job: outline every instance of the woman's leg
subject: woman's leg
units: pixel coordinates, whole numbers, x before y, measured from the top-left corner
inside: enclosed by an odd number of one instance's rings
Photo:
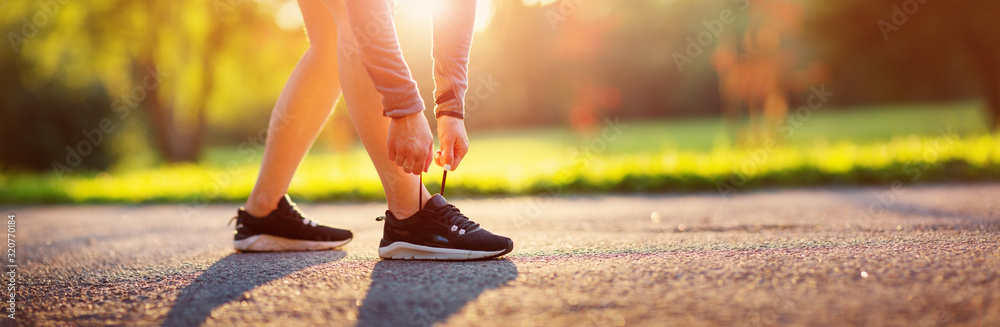
[[[301,58],[288,80],[273,110],[270,120],[262,163],[257,181],[247,201],[245,210],[253,216],[262,217],[273,211],[281,198],[286,194],[295,171],[329,117],[340,94],[340,79],[338,75],[337,48],[337,28],[329,11],[317,0],[300,0],[299,4],[302,12],[310,44],[309,48]]]
[[[419,191],[425,202],[430,198],[429,192],[420,184],[418,176],[404,173],[394,162],[388,159],[387,133],[390,119],[382,115],[381,95],[377,92],[371,79],[363,66],[357,53],[359,49],[347,21],[343,0],[322,0],[332,14],[337,25],[338,38],[339,70],[346,103],[355,127],[378,173],[387,197],[388,208],[397,217],[411,217],[424,203],[418,204]]]

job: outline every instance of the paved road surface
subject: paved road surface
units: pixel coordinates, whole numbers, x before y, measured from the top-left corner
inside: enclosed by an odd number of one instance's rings
[[[490,229],[515,239],[515,251],[502,260],[461,263],[380,261],[375,254],[382,224],[372,219],[385,210],[382,204],[303,204],[304,210],[323,222],[352,228],[357,238],[341,251],[264,254],[236,254],[230,248],[232,229],[225,224],[235,211],[234,205],[213,205],[186,216],[179,205],[127,206],[59,206],[2,208],[17,215],[18,286],[16,319],[22,326],[62,324],[97,325],[360,325],[364,326],[431,325],[602,325],[741,325],[1000,326],[1000,184],[906,186],[892,194],[889,188],[812,189],[742,192],[726,200],[715,194],[454,200],[466,213]]]

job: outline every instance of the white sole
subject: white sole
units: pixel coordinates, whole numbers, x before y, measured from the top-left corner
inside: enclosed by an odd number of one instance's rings
[[[418,245],[405,242],[395,242],[387,246],[379,248],[379,257],[386,259],[419,260],[473,260],[494,257],[508,252],[510,250],[486,251],[481,251],[439,248]]]
[[[351,241],[351,239],[340,241],[317,241],[297,240],[271,235],[261,234],[246,238],[242,240],[234,240],[234,247],[237,251],[256,252],[296,251],[305,251],[326,250],[339,247]]]

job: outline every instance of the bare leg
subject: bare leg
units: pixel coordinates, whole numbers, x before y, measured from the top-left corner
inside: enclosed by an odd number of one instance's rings
[[[262,217],[274,210],[281,197],[287,192],[295,171],[329,117],[340,94],[340,81],[337,68],[337,29],[331,16],[324,6],[318,0],[301,0],[299,4],[304,17],[307,32],[310,42],[310,47],[300,60],[288,80],[273,110],[269,124],[263,160],[257,181],[246,203],[246,211],[254,216]]]
[[[382,115],[381,95],[377,92],[357,53],[358,49],[348,24],[343,0],[322,0],[332,14],[337,25],[339,58],[338,63],[341,81],[347,106],[354,125],[378,173],[386,195],[389,210],[398,218],[408,218],[422,207],[423,203],[418,204],[418,197],[421,193],[425,202],[430,198],[430,194],[419,181],[419,176],[404,173],[394,162],[388,159],[387,133],[390,119]],[[301,4],[310,0],[299,0]]]

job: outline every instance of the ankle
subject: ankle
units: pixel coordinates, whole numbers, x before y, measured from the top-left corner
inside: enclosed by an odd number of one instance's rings
[[[267,216],[277,208],[255,207],[248,206],[244,208],[244,211],[256,218],[262,218]]]
[[[243,210],[252,216],[260,218],[265,217],[275,210],[277,208],[278,200],[272,201],[262,201],[258,198],[251,197],[248,200]],[[266,203],[270,203],[269,205]]]
[[[413,209],[407,210],[391,210],[390,208],[390,211],[395,218],[399,220],[403,220],[412,217],[418,210]]]
[[[422,208],[423,208],[430,199],[431,196],[425,191],[425,193],[422,199],[423,203],[420,203],[420,207],[415,206],[413,202],[414,199],[409,199],[410,205],[400,205],[401,201],[398,201],[394,203],[389,203],[389,210],[393,215],[397,219],[401,220],[406,219],[411,217],[415,214]]]

